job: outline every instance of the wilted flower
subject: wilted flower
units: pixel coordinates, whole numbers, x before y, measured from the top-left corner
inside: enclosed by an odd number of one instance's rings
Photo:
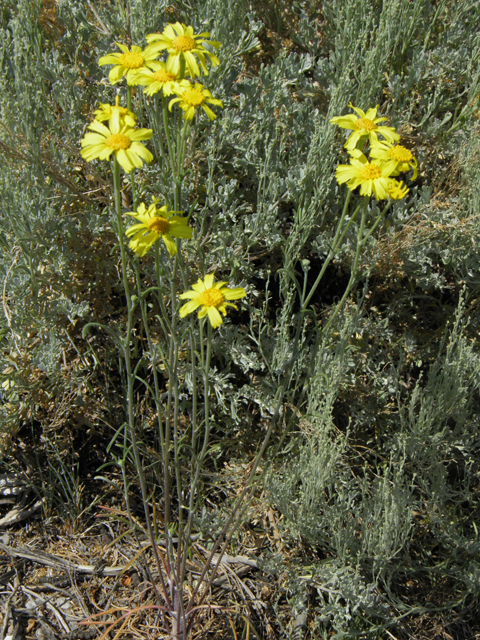
[[[113,113],[117,110],[120,116],[119,120],[122,125],[125,124],[131,127],[135,127],[137,119],[136,115],[125,107],[119,106],[119,96],[117,96],[115,105],[101,103],[99,108],[94,112],[96,120],[103,122],[109,120]]]
[[[398,181],[392,178],[390,185],[387,189],[387,193],[388,197],[395,200],[399,200],[404,198],[408,194],[409,190],[402,181]]]

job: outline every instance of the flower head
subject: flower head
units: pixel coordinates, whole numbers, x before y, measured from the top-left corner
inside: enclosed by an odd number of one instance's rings
[[[179,97],[172,99],[169,103],[169,109],[171,112],[173,104],[178,102],[180,108],[185,111],[183,118],[187,120],[192,120],[197,109],[201,107],[205,112],[210,120],[213,120],[217,117],[207,104],[223,107],[223,104],[221,100],[213,98],[212,93],[196,82],[194,87],[191,86],[176,92]]]
[[[136,84],[146,86],[144,93],[150,96],[160,91],[166,96],[172,95],[174,92],[189,88],[190,84],[188,80],[179,80],[176,75],[166,70],[166,63],[158,61],[150,63],[150,68],[146,68],[139,71],[136,77]]]
[[[112,84],[116,84],[126,75],[128,85],[136,85],[136,75],[141,70],[147,69],[156,58],[158,53],[158,49],[148,46],[143,50],[138,46],[133,45],[130,50],[124,44],[116,43],[123,53],[111,53],[100,58],[99,63],[100,66],[110,64],[114,65],[109,73],[109,79]]]
[[[370,196],[374,194],[377,200],[387,199],[387,191],[390,186],[392,181],[390,177],[393,170],[388,164],[382,161],[369,162],[362,152],[355,148],[351,153],[352,157],[349,164],[345,165],[339,165],[336,170],[336,178],[339,184],[347,183],[347,187],[352,191],[360,185],[360,195],[366,195]]]
[[[126,173],[130,173],[135,167],[141,167],[144,162],[150,162],[154,159],[151,153],[140,141],[149,139],[152,135],[152,129],[135,129],[128,125],[123,123],[119,111],[114,108],[108,121],[108,127],[97,120],[93,121],[88,127],[92,132],[87,133],[81,141],[82,148],[81,153],[82,157],[89,162],[95,159],[108,160],[113,153]]]
[[[398,181],[394,179],[390,180],[390,185],[387,189],[387,193],[388,197],[395,200],[399,200],[404,198],[408,194],[409,190],[402,181]]]
[[[411,151],[401,145],[392,145],[391,143],[384,141],[378,141],[372,145],[370,152],[370,157],[377,159],[382,160],[393,167],[392,175],[396,176],[403,172],[407,172],[411,167],[413,170],[412,180],[415,180],[418,174],[417,161]]]
[[[188,71],[191,77],[196,77],[200,75],[200,70],[195,57],[196,55],[205,75],[208,75],[208,70],[206,64],[205,55],[208,56],[213,66],[219,66],[219,59],[212,53],[204,48],[203,44],[206,43],[216,49],[222,45],[219,42],[207,40],[211,35],[208,33],[200,33],[195,35],[193,27],[177,22],[174,24],[168,24],[162,34],[150,34],[146,36],[147,43],[152,43],[151,45],[157,53],[162,50],[166,49],[169,55],[166,66],[166,70],[176,76],[180,73],[181,60],[185,60],[185,67]]]
[[[120,123],[125,124],[131,127],[135,127],[137,119],[136,115],[125,107],[119,106],[119,96],[117,96],[115,105],[101,103],[100,108],[95,111],[95,119],[101,122],[108,121],[115,111],[118,111]]]
[[[130,227],[126,230],[127,237],[131,237],[129,247],[135,251],[140,257],[144,256],[157,240],[162,239],[171,257],[178,251],[172,237],[185,238],[192,238],[192,228],[188,226],[186,218],[173,215],[180,212],[167,211],[167,206],[157,208],[155,198],[152,203],[148,208],[142,202],[135,212],[126,213],[140,222]]]
[[[352,134],[348,138],[345,147],[348,151],[355,148],[359,140],[368,138],[372,145],[378,141],[378,134],[382,135],[385,139],[392,143],[399,140],[400,136],[393,127],[381,126],[377,125],[388,118],[376,117],[378,106],[365,112],[349,103],[349,106],[357,113],[358,117],[353,114],[332,118],[329,122],[345,129],[352,130]]]
[[[180,295],[180,299],[189,299],[189,301],[181,307],[179,313],[182,318],[199,308],[198,317],[202,318],[207,315],[212,327],[217,328],[224,322],[220,312],[225,316],[227,312],[227,306],[237,309],[236,305],[226,301],[240,299],[246,295],[245,289],[241,287],[233,288],[226,287],[227,282],[218,282],[214,284],[214,274],[207,274],[203,280],[199,279],[196,284],[192,285],[192,290],[185,292]]]

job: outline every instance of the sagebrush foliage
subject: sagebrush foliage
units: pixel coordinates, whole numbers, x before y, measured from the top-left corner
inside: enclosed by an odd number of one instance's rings
[[[395,602],[407,580],[447,581],[455,604],[479,596],[478,489],[479,365],[478,344],[480,206],[479,133],[480,59],[479,6],[470,2],[375,0],[268,2],[240,0],[98,2],[94,7],[84,0],[4,0],[0,12],[0,268],[2,275],[1,354],[1,455],[8,461],[26,432],[55,444],[45,448],[55,468],[61,454],[69,461],[73,439],[85,448],[95,441],[94,467],[105,463],[101,449],[123,422],[122,375],[115,350],[100,331],[82,339],[82,325],[95,320],[121,332],[125,311],[120,285],[118,248],[107,215],[114,198],[105,166],[82,161],[78,143],[98,102],[114,101],[115,89],[105,83],[97,60],[119,40],[142,45],[146,34],[180,19],[201,31],[212,31],[222,44],[222,65],[209,73],[210,90],[223,101],[224,111],[210,128],[199,122],[183,196],[195,218],[194,240],[184,245],[190,271],[196,274],[214,270],[247,288],[249,307],[219,331],[212,349],[216,464],[249,456],[267,419],[274,413],[278,388],[286,388],[281,417],[295,426],[283,441],[268,480],[271,502],[283,515],[284,542],[294,548],[300,541],[311,550],[311,557],[265,558],[265,570],[288,573],[283,589],[296,615],[303,608],[310,611],[313,633],[377,632],[380,626],[397,624]],[[333,177],[346,139],[328,120],[345,112],[349,102],[364,109],[377,104],[419,158],[419,176],[408,197],[390,212],[379,237],[362,254],[357,287],[327,336],[315,333],[345,289],[356,248],[353,227],[311,302],[311,317],[296,334],[301,287],[312,284],[329,251],[345,196]],[[140,190],[167,197],[171,186],[166,168],[153,165],[142,170]],[[140,121],[156,118],[155,104],[138,92],[135,99]],[[180,410],[188,416],[192,378],[182,370]],[[140,359],[145,340],[139,318],[135,336],[140,375],[150,375]],[[138,390],[146,442],[149,437],[150,403]],[[143,264],[145,282],[153,281],[153,262]],[[199,246],[208,247],[203,264],[198,264]],[[212,514],[204,513],[198,528],[203,529]],[[132,204],[124,183],[124,207]],[[372,202],[369,212],[372,220],[378,211]]]

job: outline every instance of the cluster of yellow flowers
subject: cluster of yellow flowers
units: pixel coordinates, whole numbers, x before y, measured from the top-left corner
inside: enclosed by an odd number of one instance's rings
[[[143,50],[138,46],[132,46],[130,51],[126,45],[116,43],[122,53],[112,53],[102,57],[99,61],[99,65],[114,65],[109,72],[109,80],[114,85],[126,77],[128,85],[145,86],[144,93],[149,96],[162,91],[164,96],[177,95],[169,104],[169,110],[177,101],[184,112],[184,119],[191,120],[200,106],[211,121],[217,117],[207,104],[223,107],[222,101],[214,98],[210,92],[200,83],[193,84],[185,76],[195,79],[201,73],[197,59],[204,74],[208,75],[205,55],[214,67],[219,65],[219,58],[204,47],[204,42],[217,49],[221,46],[219,42],[208,40],[210,33],[195,34],[193,28],[178,22],[174,24],[168,24],[163,33],[150,34],[145,37],[149,44]],[[168,58],[165,63],[156,59],[162,50],[168,51]]]
[[[170,111],[175,103],[184,111],[183,120],[192,120],[200,107],[211,121],[217,117],[209,105],[223,107],[222,101],[217,99],[201,84],[193,81],[202,73],[208,75],[206,56],[214,67],[220,63],[216,55],[204,48],[204,42],[216,49],[221,46],[219,42],[208,40],[210,33],[195,34],[193,27],[178,23],[168,24],[163,33],[147,34],[148,45],[143,49],[138,46],[130,47],[117,43],[121,53],[111,53],[99,59],[99,65],[113,65],[109,73],[109,81],[114,85],[126,78],[127,84],[145,87],[144,92],[148,97],[160,92],[164,98],[174,95],[167,106]],[[153,156],[141,142],[151,139],[153,133],[152,129],[136,128],[137,116],[127,108],[120,106],[118,95],[115,105],[103,104],[95,111],[95,119],[88,127],[89,131],[81,141],[81,155],[87,162],[95,159],[108,160],[113,156],[126,173],[130,173],[136,168],[153,161]],[[170,257],[178,252],[173,238],[192,238],[192,230],[182,212],[168,210],[167,206],[157,207],[158,200],[153,197],[151,205],[140,204],[136,212],[127,212],[137,221],[125,231],[130,240],[129,246],[138,256],[143,257],[159,239],[163,240]],[[209,274],[192,286],[192,290],[182,293],[180,299],[190,299],[180,310],[181,318],[197,309],[199,318],[207,316],[213,328],[221,326],[228,307],[238,308],[227,301],[243,298],[246,294],[245,289],[239,287],[231,289],[223,282],[214,283],[214,274]],[[157,60],[159,53],[165,50],[169,53],[167,62]]]
[[[409,190],[403,183],[395,179],[400,173],[413,170],[412,180],[417,177],[417,161],[411,152],[403,146],[396,143],[400,140],[400,136],[393,127],[378,125],[387,118],[376,117],[378,106],[365,112],[350,103],[350,107],[355,111],[358,117],[353,114],[331,118],[330,123],[352,131],[346,142],[345,147],[351,156],[350,163],[345,165],[339,165],[336,170],[336,179],[341,184],[346,183],[348,188],[352,191],[360,186],[360,195],[371,196],[373,192],[376,200],[392,199],[399,200],[405,197]],[[367,141],[370,143],[370,160],[364,155],[363,148]],[[386,139],[381,141],[377,138],[379,134]]]
[[[205,55],[209,58],[213,66],[219,65],[218,57],[204,48],[203,44],[207,43],[215,48],[220,46],[219,42],[207,40],[209,33],[194,34],[193,27],[177,23],[173,25],[169,23],[162,34],[151,34],[147,36],[148,46],[143,50],[137,46],[132,46],[130,50],[126,45],[117,44],[122,53],[111,53],[99,59],[99,65],[113,65],[109,73],[109,79],[112,84],[118,83],[125,77],[128,84],[145,86],[144,93],[150,96],[161,91],[164,96],[176,95],[169,103],[169,110],[176,102],[184,112],[183,119],[192,120],[197,110],[201,107],[211,121],[217,117],[208,105],[223,107],[222,101],[214,98],[210,92],[200,83],[192,83],[184,77],[187,75],[193,79],[201,74],[196,55],[204,74],[208,75]],[[113,153],[122,167],[128,174],[136,167],[142,167],[143,161],[150,162],[154,159],[152,155],[139,141],[148,140],[152,134],[152,129],[135,129],[136,116],[124,107],[119,107],[118,100],[115,106],[104,104],[95,112],[96,118],[88,128],[93,132],[87,133],[82,142],[82,156],[88,161],[95,159],[109,159]],[[166,49],[169,55],[166,63],[156,60],[160,52]],[[102,123],[108,120],[108,126]]]

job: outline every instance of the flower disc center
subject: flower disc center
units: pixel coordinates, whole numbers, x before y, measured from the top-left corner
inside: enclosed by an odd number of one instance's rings
[[[193,88],[185,91],[182,95],[183,100],[190,105],[196,107],[200,106],[204,101],[205,97],[201,91],[197,89]]]
[[[153,73],[153,80],[162,83],[170,82],[174,80],[176,76],[173,74],[167,72],[163,69],[161,69]]]
[[[114,134],[105,139],[105,144],[108,146],[116,150],[124,150],[130,148],[131,142],[127,135],[120,134]]]
[[[173,41],[173,47],[179,52],[191,51],[191,50],[195,49],[196,45],[195,41],[192,37],[185,35],[176,37]]]
[[[356,124],[358,129],[364,129],[368,131],[373,131],[376,129],[376,125],[370,119],[366,118],[360,118],[357,122]]]
[[[162,235],[168,233],[170,224],[165,218],[161,217],[154,217],[148,221],[147,225],[150,230],[158,233]]]
[[[367,180],[373,180],[378,179],[382,177],[382,173],[379,167],[374,164],[368,163],[361,169],[361,175],[362,179]]]
[[[222,292],[217,288],[213,287],[208,289],[207,289],[199,296],[198,300],[200,304],[209,307],[217,307],[222,304],[225,298]]]
[[[144,60],[143,56],[139,53],[132,52],[128,52],[121,55],[121,63],[125,68],[130,69],[138,69],[144,65]]]
[[[390,157],[398,162],[409,162],[413,160],[413,156],[411,152],[407,149],[401,145],[398,145],[390,149],[389,153]]]

